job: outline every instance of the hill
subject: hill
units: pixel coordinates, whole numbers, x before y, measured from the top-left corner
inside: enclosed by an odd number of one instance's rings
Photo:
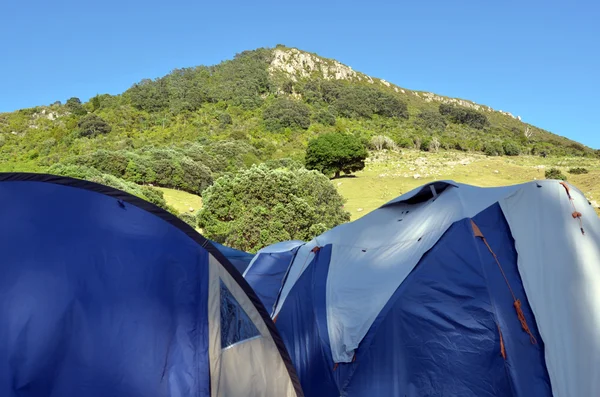
[[[595,158],[599,152],[578,143],[523,122],[519,116],[461,99],[443,97],[432,93],[408,90],[383,80],[368,76],[336,61],[284,46],[243,52],[217,65],[178,69],[163,77],[139,82],[120,95],[99,95],[84,103],[75,98],[49,105],[0,114],[0,171],[23,171],[50,172],[94,180],[120,187],[166,207],[163,192],[151,186],[171,188],[199,195],[217,176],[257,163],[285,158],[302,160],[307,140],[323,132],[340,131],[356,134],[373,149],[398,148],[428,152],[455,150],[474,155],[507,156],[574,156],[584,158]]]

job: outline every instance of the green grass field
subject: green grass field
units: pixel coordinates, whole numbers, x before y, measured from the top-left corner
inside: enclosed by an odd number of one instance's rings
[[[164,197],[168,204],[174,208],[181,213],[194,213],[200,209],[202,205],[202,200],[199,196],[189,193],[173,189],[165,188],[159,188],[163,193]],[[189,211],[191,207],[194,211]]]
[[[545,158],[529,156],[511,157],[488,157],[483,155],[454,152],[431,153],[405,150],[400,153],[376,153],[369,159],[365,170],[356,173],[355,177],[342,178],[332,181],[347,200],[346,208],[351,214],[353,220],[375,209],[388,201],[421,185],[430,181],[448,179],[463,183],[485,187],[511,185],[539,179],[545,179],[545,170],[552,167],[557,167],[568,177],[568,181],[583,191],[589,200],[600,199],[600,160],[575,158]],[[571,167],[585,167],[590,171],[587,175],[572,175],[567,172]]]
[[[343,177],[331,181],[347,201],[345,205],[353,220],[377,208],[386,202],[430,181],[448,179],[463,183],[486,187],[511,185],[539,179],[545,179],[545,170],[552,167],[557,167],[568,177],[568,181],[584,192],[589,201],[600,201],[600,160],[587,158],[560,157],[546,158],[530,156],[508,157],[489,157],[478,154],[448,151],[435,153],[408,150],[404,150],[400,153],[390,152],[375,152],[368,160],[366,168],[351,177]],[[168,203],[181,212],[188,212],[191,206],[196,212],[201,206],[201,197],[173,189],[161,188]],[[577,175],[568,174],[568,170],[574,167],[584,167],[589,170],[589,174]]]

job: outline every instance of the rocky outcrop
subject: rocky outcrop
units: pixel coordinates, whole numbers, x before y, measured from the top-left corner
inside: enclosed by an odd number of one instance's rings
[[[500,110],[495,110],[488,106],[479,105],[470,101],[454,98],[443,97],[429,92],[406,91],[398,87],[383,79],[376,79],[354,70],[350,67],[343,64],[335,60],[326,59],[310,53],[305,52],[292,48],[277,48],[273,50],[273,57],[269,67],[269,71],[272,75],[278,73],[285,73],[293,81],[297,81],[302,78],[308,78],[316,73],[321,75],[324,79],[331,80],[350,80],[363,81],[373,84],[377,83],[402,94],[411,93],[416,96],[423,99],[427,102],[435,102],[451,104],[480,111],[493,112],[501,113],[514,119],[521,120],[521,116],[515,116],[508,112]]]

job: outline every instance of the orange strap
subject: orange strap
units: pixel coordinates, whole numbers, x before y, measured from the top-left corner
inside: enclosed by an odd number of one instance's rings
[[[533,344],[537,344],[537,340],[529,328],[524,314],[521,306],[521,302],[516,296],[513,291],[502,267],[496,254],[495,254],[477,225],[471,219],[471,223],[475,237],[480,237],[494,258],[504,278],[510,292],[513,298],[513,304],[517,313],[518,318],[524,331],[527,332],[530,337],[530,342]]]
[[[501,330],[499,324],[497,324],[498,331],[499,333],[500,343],[501,353],[502,357],[506,360],[507,357],[505,347]]]
[[[578,220],[580,225],[580,229],[583,235],[585,235],[585,232],[583,227],[582,218],[581,220],[582,215],[581,213],[577,211],[574,202],[574,200],[570,193],[570,189],[568,185],[564,182],[559,182],[565,189],[565,190],[570,201],[572,205],[573,209],[572,217]]]

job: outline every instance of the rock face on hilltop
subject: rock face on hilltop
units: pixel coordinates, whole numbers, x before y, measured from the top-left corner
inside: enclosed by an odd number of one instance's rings
[[[273,50],[272,60],[269,66],[269,71],[272,76],[281,73],[286,74],[292,81],[296,82],[302,79],[307,79],[317,77],[327,80],[344,80],[358,82],[366,82],[372,84],[378,84],[394,90],[395,92],[404,94],[409,93],[423,99],[427,103],[433,102],[449,104],[472,109],[477,111],[496,112],[515,119],[521,120],[521,116],[515,116],[508,112],[500,110],[496,110],[488,106],[477,104],[471,101],[461,99],[445,97],[428,92],[424,92],[412,91],[401,88],[382,79],[374,78],[354,70],[349,66],[343,64],[335,60],[326,59],[314,54],[306,52],[293,48],[277,48]]]

